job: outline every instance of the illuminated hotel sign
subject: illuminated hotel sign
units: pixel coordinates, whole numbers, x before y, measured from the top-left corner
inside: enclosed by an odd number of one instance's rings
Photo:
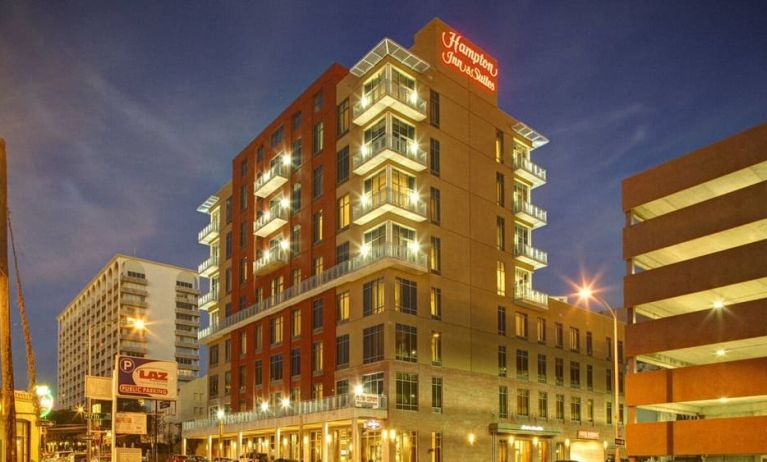
[[[544,431],[544,427],[542,426],[528,425],[521,425],[520,430],[527,431]]]
[[[498,69],[497,62],[494,57],[489,56],[470,41],[455,31],[447,29],[441,33],[441,59],[445,64],[454,68],[457,72],[464,73],[484,88],[492,92],[496,92]]]

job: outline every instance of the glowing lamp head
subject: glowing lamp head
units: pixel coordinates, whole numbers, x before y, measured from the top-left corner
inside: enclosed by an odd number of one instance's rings
[[[591,288],[589,287],[583,287],[579,289],[578,296],[581,300],[588,300],[592,298],[593,296],[593,292]]]
[[[367,206],[370,202],[370,195],[369,193],[365,193],[360,197],[360,201],[362,206]]]
[[[396,438],[396,430],[394,429],[390,429],[389,432],[389,436],[391,440],[395,440]]]
[[[719,348],[721,349],[716,350],[716,356],[718,357],[722,357],[726,355],[726,351],[727,350]]]
[[[410,194],[410,199],[411,203],[416,204],[419,202],[420,198],[418,191],[413,190]]]
[[[267,211],[265,211],[263,216],[264,218],[264,220],[270,220],[271,218],[271,213],[268,209]]]
[[[410,252],[417,253],[420,249],[420,243],[416,241],[412,241],[408,243],[408,249]]]
[[[370,148],[369,144],[363,144],[360,149],[360,152],[363,158],[368,156],[370,153]]]
[[[82,405],[78,405],[77,407],[76,405],[76,412],[79,414],[83,414],[84,412],[84,407]]]
[[[725,306],[723,301],[721,300],[715,300],[712,305],[714,309],[721,309]]]
[[[289,241],[286,239],[284,239],[280,241],[280,248],[283,250],[287,250],[289,247]]]
[[[369,96],[367,95],[363,95],[360,100],[360,103],[363,108],[365,108],[370,104],[371,100]]]
[[[223,420],[225,416],[225,411],[222,409],[218,409],[216,415],[219,420]]]
[[[369,254],[370,250],[370,244],[365,243],[365,244],[362,245],[360,249],[360,252],[363,257],[365,257]]]
[[[417,103],[418,99],[418,95],[417,91],[413,90],[410,94],[408,98],[409,102],[414,105],[415,104]]]
[[[135,330],[140,331],[141,331],[145,330],[146,326],[146,324],[144,320],[139,318],[138,319],[134,319],[132,322],[132,326]]]
[[[279,203],[282,208],[288,208],[290,204],[290,202],[288,198],[287,197],[283,197],[280,201]]]
[[[269,405],[267,401],[262,401],[260,405],[261,412],[262,411],[264,412],[268,411],[269,407]]]
[[[467,438],[470,445],[474,445],[474,444],[476,441],[476,435],[473,433],[469,433]]]
[[[358,384],[354,386],[354,394],[357,395],[361,395],[364,391],[364,389],[362,385],[360,384]]]
[[[291,163],[291,155],[287,153],[284,153],[282,157],[282,164],[285,166],[289,166]]]
[[[418,147],[417,143],[414,141],[412,141],[408,143],[408,150],[411,155],[412,155],[416,154]]]
[[[290,399],[287,397],[286,397],[281,400],[281,404],[283,408],[288,408],[290,405]]]

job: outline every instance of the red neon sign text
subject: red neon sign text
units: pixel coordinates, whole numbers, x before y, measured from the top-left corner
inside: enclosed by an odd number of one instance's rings
[[[497,61],[492,57],[487,55],[472,43],[456,32],[451,30],[442,31],[441,39],[443,47],[441,57],[444,63],[453,67],[460,72],[465,74],[490,91],[495,91],[496,87],[498,71]]]

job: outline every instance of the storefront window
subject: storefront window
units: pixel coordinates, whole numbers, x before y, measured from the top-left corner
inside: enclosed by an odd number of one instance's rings
[[[16,425],[16,442],[17,462],[30,462],[30,423],[27,421],[17,420]]]

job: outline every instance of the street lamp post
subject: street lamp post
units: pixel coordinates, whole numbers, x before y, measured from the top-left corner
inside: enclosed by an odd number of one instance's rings
[[[598,295],[593,292],[589,287],[580,288],[579,295],[580,299],[591,299],[595,300],[608,310],[613,319],[613,340],[612,344],[613,350],[613,387],[614,395],[613,418],[615,438],[619,438],[619,374],[618,343],[618,319],[615,310],[610,306],[608,302]],[[620,448],[616,440],[615,445],[615,457],[614,462],[620,462]]]
[[[225,415],[225,411],[222,409],[218,409],[217,414],[216,414],[219,421],[219,457],[223,459],[223,428]]]
[[[117,445],[116,422],[117,407],[118,400],[116,393],[116,387],[117,373],[116,369],[118,366],[117,362],[120,355],[122,330],[123,325],[122,320],[118,319],[116,322],[118,329],[116,354],[114,358],[112,407],[111,428],[111,461],[116,462],[117,458],[116,443]],[[132,318],[128,317],[125,325],[133,328],[134,332],[142,332],[146,330],[146,324],[144,320],[139,318]]]

